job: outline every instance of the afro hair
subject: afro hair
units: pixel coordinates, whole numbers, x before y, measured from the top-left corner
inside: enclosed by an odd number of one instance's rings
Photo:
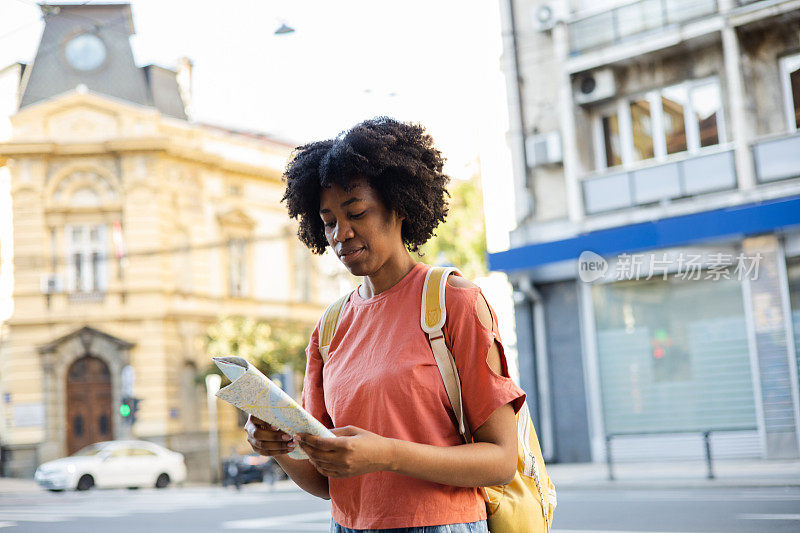
[[[415,252],[434,235],[434,231],[447,215],[447,185],[450,178],[442,172],[444,161],[440,151],[433,146],[433,140],[421,125],[401,122],[388,117],[377,117],[360,123],[335,138],[306,144],[295,149],[284,173],[286,188],[282,201],[286,203],[290,218],[299,219],[298,237],[313,253],[322,254],[328,246],[323,223],[319,214],[321,189],[337,185],[347,189],[354,178],[365,178],[388,208],[404,218],[401,231],[403,243],[410,251]]]

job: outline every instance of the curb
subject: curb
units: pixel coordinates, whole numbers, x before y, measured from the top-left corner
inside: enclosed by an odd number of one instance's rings
[[[557,489],[572,490],[606,489],[613,490],[635,490],[645,489],[649,490],[670,489],[714,489],[737,488],[795,488],[800,487],[800,480],[794,479],[765,480],[737,479],[722,480],[716,479],[712,480],[704,479],[691,480],[687,479],[667,480],[632,480],[618,479],[611,481],[607,480],[587,481],[560,481],[556,478],[551,478]]]

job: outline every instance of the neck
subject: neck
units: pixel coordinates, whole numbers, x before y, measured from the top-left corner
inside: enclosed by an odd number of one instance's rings
[[[368,299],[392,287],[402,280],[410,271],[417,264],[404,247],[403,252],[396,260],[387,261],[382,267],[372,274],[364,277],[361,290],[361,295],[364,299]]]

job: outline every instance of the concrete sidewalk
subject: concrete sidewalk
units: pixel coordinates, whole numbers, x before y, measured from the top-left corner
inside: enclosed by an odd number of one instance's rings
[[[547,472],[558,488],[658,488],[769,487],[800,486],[800,460],[725,459],[713,461],[714,479],[707,479],[708,468],[705,461],[622,462],[613,464],[614,480],[608,480],[608,466],[604,463],[589,463],[557,464],[547,465]]]
[[[707,464],[702,461],[672,461],[639,463],[623,462],[614,464],[615,481],[608,480],[608,470],[605,463],[547,464],[548,473],[558,489],[629,488],[712,488],[735,487],[773,487],[800,486],[800,460],[756,460],[752,459],[732,460],[716,460],[713,464],[715,479],[707,479]],[[5,494],[18,494],[44,491],[32,479],[0,478],[0,497]],[[253,483],[242,486],[242,490],[251,491],[280,492],[301,490],[290,480],[281,480],[272,485],[261,483]],[[206,483],[184,483],[185,488],[209,487]],[[235,490],[232,486],[225,490]]]

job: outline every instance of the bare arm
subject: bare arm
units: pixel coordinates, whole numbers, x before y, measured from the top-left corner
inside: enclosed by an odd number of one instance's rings
[[[509,403],[497,409],[475,433],[475,442],[452,447],[441,447],[392,439],[393,451],[390,457],[388,470],[398,473],[430,481],[454,486],[477,487],[507,484],[513,479],[516,467],[517,453],[516,434],[513,427],[516,422],[513,407]],[[509,427],[512,427],[509,438],[507,436]]]
[[[395,472],[435,482],[458,486],[486,486],[509,483],[513,478],[516,470],[517,455],[516,420],[513,407],[510,403],[500,407],[491,414],[484,424],[474,431],[473,437],[474,443],[451,447],[440,447],[394,440],[394,461],[390,462],[390,469]],[[484,326],[491,329],[493,325],[491,313],[483,296],[476,301],[478,316]],[[487,364],[496,374],[503,375],[497,343],[492,343],[487,356]],[[474,286],[469,282],[457,276],[450,276],[447,281],[451,285],[464,288]]]
[[[330,500],[328,478],[319,473],[313,465],[307,460],[296,460],[291,458],[286,455],[275,456],[276,461],[298,486],[310,494],[326,500]]]

